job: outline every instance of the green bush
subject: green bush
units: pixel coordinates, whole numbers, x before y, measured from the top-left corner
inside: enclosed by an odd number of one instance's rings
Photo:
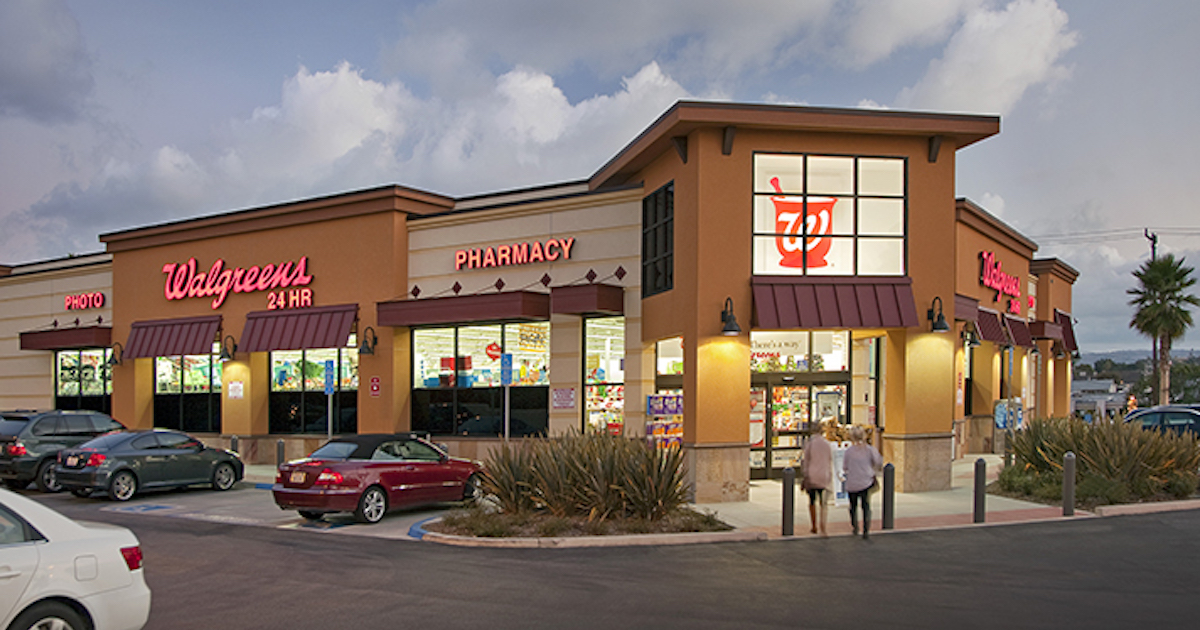
[[[683,454],[679,448],[658,449],[642,440],[615,437],[604,433],[573,434],[551,438],[539,437],[506,444],[492,453],[485,465],[487,475],[482,488],[496,510],[502,513],[542,512],[561,519],[583,517],[590,523],[599,523],[613,518],[659,520],[687,503],[688,489],[684,481],[685,473]]]
[[[1001,472],[1000,486],[1003,490],[1047,500],[1060,499],[1064,456],[1068,451],[1076,454],[1076,500],[1082,504],[1109,504],[1143,500],[1161,496],[1184,498],[1196,491],[1200,466],[1200,445],[1195,437],[1143,429],[1138,423],[1104,422],[1089,424],[1077,419],[1056,418],[1034,420],[1012,436],[1011,445],[1015,465]]]

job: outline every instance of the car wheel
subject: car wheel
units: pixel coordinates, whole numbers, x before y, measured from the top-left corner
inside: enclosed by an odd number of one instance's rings
[[[62,488],[57,479],[55,468],[55,461],[51,460],[46,460],[39,466],[37,475],[35,479],[38,490],[45,493],[53,493],[60,492]]]
[[[44,629],[65,630],[86,630],[88,627],[80,614],[75,610],[64,603],[53,601],[44,601],[31,607],[18,616],[9,628],[15,630],[40,630]]]
[[[93,492],[93,488],[73,488],[69,491],[75,496],[81,498],[87,498],[91,496]]]
[[[236,481],[236,474],[233,466],[225,461],[217,465],[213,473],[212,486],[214,490],[225,491],[233,487]]]
[[[387,510],[387,499],[383,490],[377,486],[371,486],[361,494],[355,514],[357,522],[373,524],[379,522],[383,517]]]
[[[480,474],[471,474],[464,485],[463,500],[465,502],[471,503],[482,499],[484,494],[481,486],[482,480]]]
[[[21,490],[28,486],[29,482],[25,480],[11,479],[4,480],[5,485],[8,489],[15,490]]]
[[[324,513],[302,510],[298,511],[300,516],[307,520],[312,521],[320,520]]]
[[[112,500],[119,501],[127,501],[133,497],[136,492],[138,485],[137,480],[133,473],[127,470],[123,470],[114,474],[110,481],[108,491],[108,495]]]

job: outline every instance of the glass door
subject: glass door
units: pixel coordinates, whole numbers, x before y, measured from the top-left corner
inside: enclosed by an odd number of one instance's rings
[[[847,422],[847,383],[795,383],[783,379],[770,379],[770,382],[752,385],[749,420],[751,449],[750,464],[752,479],[779,478],[786,467],[798,468],[807,436],[816,431],[819,421],[830,420],[843,424]]]

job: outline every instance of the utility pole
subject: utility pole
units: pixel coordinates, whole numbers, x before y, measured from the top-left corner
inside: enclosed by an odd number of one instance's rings
[[[1158,359],[1159,340],[1156,335],[1152,340],[1152,372],[1153,376],[1152,381],[1153,385],[1152,392],[1152,405],[1157,404],[1159,397],[1159,392],[1161,385],[1160,381],[1161,377]],[[1156,233],[1151,233],[1147,227],[1144,231],[1145,237],[1150,241],[1151,251],[1151,260],[1156,260],[1156,255],[1158,237]]]

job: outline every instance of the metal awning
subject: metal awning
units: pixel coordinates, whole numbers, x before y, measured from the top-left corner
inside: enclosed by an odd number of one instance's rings
[[[132,323],[130,333],[122,353],[122,358],[146,358],[166,356],[211,354],[217,338],[217,332],[222,326],[222,315],[213,315],[188,318],[138,321]]]
[[[278,350],[293,350],[323,348],[337,348],[346,346],[353,324],[357,318],[358,304],[348,304],[300,309],[256,311],[247,314],[246,324],[237,348],[242,352],[264,352]]]
[[[106,348],[112,345],[112,328],[108,326],[85,326],[81,327],[25,332],[20,332],[20,350],[58,350],[96,348]]]
[[[1073,329],[1073,320],[1070,314],[1059,310],[1055,309],[1055,322],[1059,324],[1062,328],[1063,342],[1067,352],[1076,352],[1078,347]]]
[[[1006,327],[1012,340],[1015,345],[1028,348],[1035,347],[1029,328],[1025,320],[1010,316],[1006,314],[1004,318]]]
[[[999,313],[983,308],[979,308],[976,323],[979,333],[983,340],[1002,345],[1009,345],[1012,343],[1005,328],[1001,322]]]
[[[410,326],[495,321],[547,321],[550,316],[550,294],[525,291],[511,291],[489,294],[392,301],[377,303],[377,322],[384,326]]]
[[[910,278],[816,277],[759,276],[752,280],[755,328],[767,329],[868,328],[905,328],[919,325]]]
[[[582,285],[556,286],[551,288],[551,312],[559,314],[592,315],[622,315],[624,306],[624,287],[602,284],[586,284]]]

